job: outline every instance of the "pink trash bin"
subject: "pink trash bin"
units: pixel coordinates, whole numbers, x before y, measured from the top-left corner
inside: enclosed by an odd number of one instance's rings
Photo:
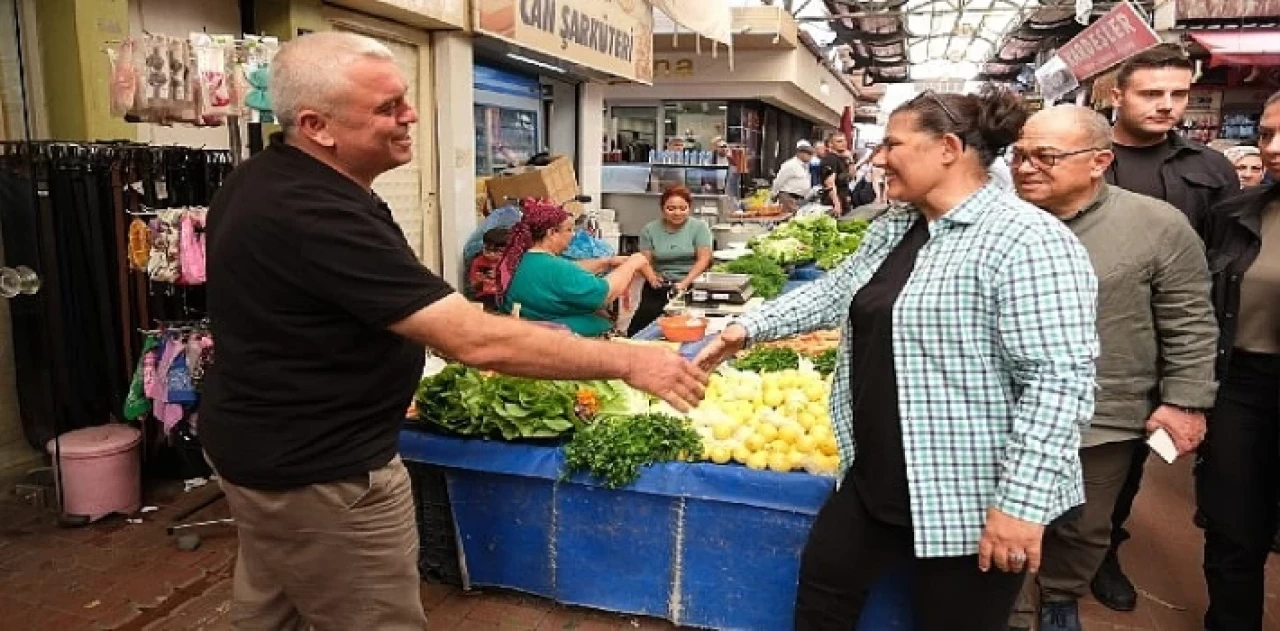
[[[63,509],[66,515],[83,516],[93,522],[112,513],[135,513],[141,506],[140,453],[141,431],[123,424],[109,424],[72,431],[61,435],[59,447],[61,462],[54,458],[55,475],[59,467],[61,475],[59,492],[63,499]],[[46,447],[50,455],[55,455],[55,440],[50,440]]]

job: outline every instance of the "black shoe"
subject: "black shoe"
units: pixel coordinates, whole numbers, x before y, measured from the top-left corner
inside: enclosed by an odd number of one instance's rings
[[[1077,601],[1068,601],[1066,602],[1045,602],[1041,604],[1039,631],[1082,631],[1082,627],[1079,614]]]
[[[1109,551],[1100,567],[1091,582],[1091,590],[1096,599],[1102,604],[1112,610],[1126,612],[1136,609],[1137,594],[1134,586],[1122,570],[1114,551]]]

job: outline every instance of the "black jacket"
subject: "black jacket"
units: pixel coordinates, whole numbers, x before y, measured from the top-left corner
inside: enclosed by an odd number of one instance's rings
[[[1220,330],[1218,345],[1217,372],[1221,381],[1235,344],[1240,296],[1241,278],[1254,262],[1261,249],[1261,213],[1268,204],[1280,197],[1280,186],[1271,184],[1248,189],[1215,206],[1204,222],[1201,235],[1205,242],[1212,283],[1212,299]]]
[[[1168,138],[1172,148],[1162,167],[1161,173],[1165,190],[1165,201],[1176,207],[1186,215],[1198,232],[1202,232],[1204,223],[1212,208],[1239,190],[1239,180],[1233,166],[1222,154],[1199,143],[1187,140],[1171,131]],[[1115,184],[1115,165],[1106,172],[1107,183]]]

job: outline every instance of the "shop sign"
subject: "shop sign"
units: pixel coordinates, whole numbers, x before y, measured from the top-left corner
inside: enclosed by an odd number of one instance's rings
[[[1200,19],[1230,19],[1272,17],[1280,15],[1280,0],[1177,0],[1176,5],[1177,20]]]
[[[476,30],[544,54],[619,77],[643,83],[651,83],[653,78],[653,57],[652,50],[653,28],[652,8],[648,0],[475,0]]]
[[[692,77],[695,73],[694,64],[694,60],[689,58],[669,59],[661,58],[654,61],[654,75],[658,77]]]
[[[1119,4],[1059,49],[1057,53],[1078,81],[1082,81],[1106,70],[1133,55],[1159,43],[1159,36],[1136,11],[1130,3],[1126,1]]]
[[[467,11],[466,0],[335,0],[336,4],[400,22],[426,28],[438,28],[442,26],[461,28],[467,28]]]

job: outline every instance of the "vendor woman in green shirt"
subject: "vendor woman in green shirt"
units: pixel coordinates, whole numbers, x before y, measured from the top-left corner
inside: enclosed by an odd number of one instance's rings
[[[519,318],[563,325],[579,335],[589,337],[599,336],[611,331],[613,322],[597,313],[626,291],[638,274],[655,287],[663,281],[654,271],[647,258],[639,254],[628,257],[614,257],[574,262],[559,256],[569,245],[574,232],[574,218],[556,205],[546,202],[535,202],[524,205],[522,219],[510,231],[507,246],[498,270],[500,295],[499,309],[510,314],[519,305]],[[608,272],[603,278],[597,274]]]
[[[641,253],[651,262],[664,281],[661,285],[649,285],[644,288],[640,304],[631,321],[628,334],[633,335],[646,327],[662,314],[671,290],[687,291],[696,279],[712,265],[712,232],[705,222],[690,217],[692,197],[688,188],[677,186],[666,189],[661,198],[662,218],[649,223],[642,229],[639,240]]]

